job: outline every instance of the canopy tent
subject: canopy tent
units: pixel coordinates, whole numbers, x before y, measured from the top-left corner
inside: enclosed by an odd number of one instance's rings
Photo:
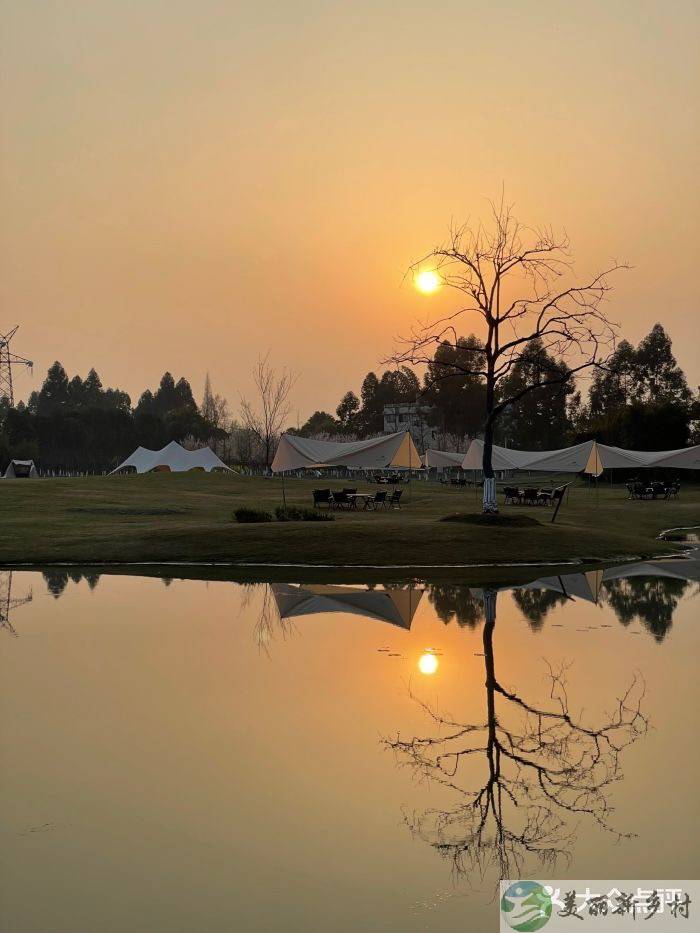
[[[271,587],[281,619],[293,618],[323,613],[345,613],[389,623],[410,630],[414,614],[423,595],[423,590],[412,586],[369,589],[364,587],[329,585],[310,585],[278,584],[272,583]]]
[[[160,451],[153,451],[139,446],[127,459],[112,471],[113,474],[132,470],[137,473],[146,473],[155,471],[176,472],[184,472],[192,470],[203,470],[207,472],[218,470],[232,472],[208,446],[191,451],[186,449],[176,442],[172,441]]]
[[[318,440],[287,434],[282,435],[271,467],[273,472],[310,468],[342,466],[354,469],[382,469],[386,468],[405,469],[420,469],[421,460],[410,434],[406,432],[399,432],[372,439],[345,443]]]
[[[563,473],[573,473],[582,472],[598,476],[604,469],[670,467],[682,469],[700,469],[700,446],[670,451],[632,451],[606,445],[590,440],[568,448],[550,451],[521,451],[494,445],[492,451],[493,470],[526,470]],[[482,470],[484,442],[475,438],[471,443],[461,465],[463,469]]]
[[[423,460],[427,469],[436,468],[457,467],[461,469],[465,454],[457,452],[443,451],[428,448],[426,451]]]
[[[33,460],[11,460],[4,474],[4,479],[38,479],[39,475],[37,471]]]

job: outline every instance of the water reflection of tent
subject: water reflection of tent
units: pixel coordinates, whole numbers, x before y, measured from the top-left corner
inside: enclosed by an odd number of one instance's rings
[[[681,558],[660,559],[643,562],[637,562],[606,569],[540,578],[518,589],[525,590],[538,590],[545,589],[558,592],[567,597],[598,603],[601,589],[609,581],[634,577],[661,577],[700,582],[700,552],[692,552],[689,557]]]
[[[604,570],[593,570],[586,572],[544,577],[519,588],[523,590],[536,590],[545,589],[559,593],[566,597],[573,599],[580,599],[590,602],[598,603],[602,585],[604,581]]]
[[[272,583],[271,587],[281,618],[301,617],[321,613],[332,613],[339,612],[356,615],[389,623],[410,630],[414,614],[423,595],[423,589],[414,587],[393,587],[369,589],[362,587],[316,584],[299,585]]]

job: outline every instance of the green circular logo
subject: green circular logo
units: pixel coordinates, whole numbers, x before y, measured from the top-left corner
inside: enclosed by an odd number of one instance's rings
[[[501,897],[501,909],[503,917],[510,928],[521,933],[531,933],[542,929],[548,922],[552,913],[552,903],[551,896],[539,882],[527,881],[519,881],[512,884]]]

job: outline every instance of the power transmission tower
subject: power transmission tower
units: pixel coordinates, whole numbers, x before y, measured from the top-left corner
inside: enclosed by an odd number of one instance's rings
[[[10,406],[14,406],[12,367],[19,365],[26,366],[31,370],[33,365],[32,361],[14,354],[10,350],[10,342],[17,330],[19,325],[17,325],[7,334],[0,334],[0,401],[6,398],[9,402]]]
[[[32,601],[33,596],[31,590],[27,596],[13,599],[11,596],[12,582],[12,571],[0,571],[0,629],[4,629],[12,635],[17,634],[10,621],[10,611],[16,608]]]

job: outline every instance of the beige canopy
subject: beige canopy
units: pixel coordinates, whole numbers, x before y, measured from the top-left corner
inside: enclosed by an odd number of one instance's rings
[[[423,460],[426,468],[462,467],[465,454],[459,452],[443,451],[430,448],[426,450]]]
[[[593,440],[566,448],[549,451],[521,451],[494,445],[492,451],[493,470],[526,470],[565,473],[582,472],[598,476],[605,469],[640,469],[658,467],[670,467],[682,469],[700,469],[700,446],[668,451],[633,451],[601,444]],[[463,469],[482,470],[484,442],[475,438],[471,443],[461,465]]]
[[[420,469],[421,459],[409,432],[400,432],[372,439],[344,443],[318,440],[287,434],[282,435],[271,467],[273,472],[310,468],[342,466],[354,469]]]

